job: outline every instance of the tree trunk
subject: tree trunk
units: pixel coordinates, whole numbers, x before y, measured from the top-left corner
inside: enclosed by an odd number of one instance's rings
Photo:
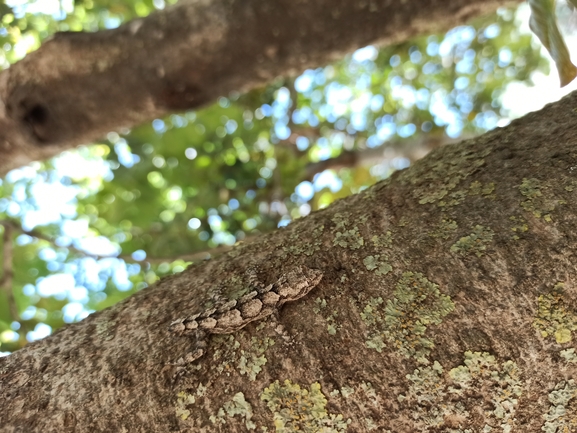
[[[5,432],[243,432],[247,431],[360,432],[507,432],[572,431],[577,414],[575,374],[577,357],[570,341],[576,328],[577,172],[577,97],[575,93],[561,101],[478,138],[438,149],[409,169],[257,241],[168,278],[114,306],[67,327],[0,360],[0,431]],[[288,301],[277,313],[265,315],[266,304],[276,306]],[[213,326],[204,340],[197,329]]]
[[[419,34],[446,29],[479,14],[492,12],[498,7],[519,0],[414,0],[406,1],[372,0],[359,1],[343,0],[320,1],[268,0],[200,0],[182,1],[172,7],[126,24],[117,29],[92,33],[58,33],[38,50],[0,74],[0,177],[9,170],[32,161],[53,156],[65,149],[100,138],[110,131],[129,127],[174,111],[196,108],[234,91],[243,91],[266,83],[276,76],[294,74],[310,67],[322,66],[352,50],[373,43],[393,44]]]

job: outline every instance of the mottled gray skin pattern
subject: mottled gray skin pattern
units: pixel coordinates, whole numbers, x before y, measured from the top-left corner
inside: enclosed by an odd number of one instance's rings
[[[169,331],[176,336],[191,336],[196,339],[196,346],[193,351],[178,359],[174,364],[181,365],[192,362],[203,356],[207,345],[207,340],[210,334],[227,334],[236,332],[251,322],[259,320],[279,311],[283,304],[297,300],[308,294],[321,280],[324,272],[304,266],[299,266],[283,275],[273,284],[265,285],[259,282],[255,272],[247,271],[247,277],[255,289],[237,299],[230,300],[221,292],[214,294],[215,306],[209,309],[176,319],[170,324]]]

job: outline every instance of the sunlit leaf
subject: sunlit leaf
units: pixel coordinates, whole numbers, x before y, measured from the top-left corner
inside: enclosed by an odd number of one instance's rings
[[[554,0],[529,0],[529,4],[531,9],[530,28],[540,40],[543,45],[548,51],[555,62],[557,67],[562,87],[570,83],[577,75],[577,68],[571,61],[567,47],[558,28],[555,16],[555,4]],[[577,4],[577,0],[572,0],[573,5]]]

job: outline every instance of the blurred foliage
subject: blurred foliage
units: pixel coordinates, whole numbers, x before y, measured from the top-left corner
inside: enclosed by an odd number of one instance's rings
[[[496,14],[442,34],[427,36],[384,49],[362,48],[338,63],[305,72],[298,77],[281,79],[246,94],[228,94],[206,109],[171,115],[131,130],[111,132],[103,141],[11,172],[0,183],[0,231],[10,228],[9,242],[3,244],[4,264],[0,294],[0,352],[10,352],[96,310],[103,309],[156,281],[161,276],[181,271],[192,261],[207,258],[240,241],[248,241],[389,176],[395,170],[408,166],[412,160],[402,153],[426,142],[479,134],[509,121],[498,99],[512,81],[530,82],[532,71],[548,69],[548,62],[541,57],[539,46],[528,33],[520,32],[515,10],[503,9]],[[19,59],[55,31],[112,29],[125,21],[165,6],[163,1],[91,0],[51,2],[47,1],[2,3],[0,58],[4,67]],[[361,155],[376,150],[381,157],[372,164],[329,164],[348,153]],[[18,317],[10,313],[9,293],[14,293]],[[318,173],[313,169],[319,161],[330,163]]]

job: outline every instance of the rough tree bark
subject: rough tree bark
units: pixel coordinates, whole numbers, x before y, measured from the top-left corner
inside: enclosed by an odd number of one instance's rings
[[[270,431],[341,432],[389,431],[394,432],[507,432],[572,431],[577,415],[575,374],[577,357],[570,341],[577,326],[577,199],[577,96],[576,92],[561,101],[478,138],[441,148],[389,179],[250,244],[166,279],[130,298],[0,360],[0,432],[171,432],[175,431],[220,432]],[[321,282],[306,295],[272,315],[229,334],[210,336],[203,357],[192,360],[198,342],[181,332],[192,320],[182,321],[219,303],[273,283],[280,294],[278,281],[307,269],[322,274]]]
[[[373,43],[392,44],[422,33],[428,33],[462,23],[473,16],[494,11],[499,6],[520,0],[413,0],[407,1],[373,0],[360,1],[342,0],[322,1],[264,0],[197,0],[180,2],[175,6],[111,30],[94,33],[58,33],[38,50],[0,74],[0,177],[12,168],[57,154],[63,150],[104,136],[107,132],[134,125],[174,111],[199,107],[223,95],[261,85],[277,76],[297,73],[307,68],[323,65],[356,48]]]
[[[438,150],[392,178],[246,246],[168,278],[122,302],[0,360],[0,432],[90,432],[249,431],[362,432],[497,431],[540,432],[571,431],[577,418],[575,373],[577,356],[571,346],[572,331],[577,330],[575,249],[577,242],[577,150],[577,93],[482,137]],[[335,53],[381,39],[389,42],[428,29],[437,20],[447,23],[457,14],[498,3],[487,1],[338,2],[323,10],[319,2],[289,2],[273,5],[258,1],[194,3],[112,31],[94,35],[60,35],[36,53],[2,74],[0,89],[5,108],[0,114],[0,172],[32,159],[42,158],[113,129],[176,109],[196,106],[231,90],[254,85],[291,67],[302,68],[324,62]],[[280,311],[228,334],[209,336],[203,357],[193,360],[199,342],[186,334],[186,325],[202,321],[191,316],[272,285],[272,298],[285,290],[291,300]],[[147,69],[142,64],[143,52],[126,48],[139,41],[146,47],[147,62],[169,41],[176,44]],[[307,286],[294,277],[311,272],[322,277],[309,293],[297,300],[293,292]],[[117,90],[118,101],[103,96]],[[269,49],[261,41],[274,41]]]

